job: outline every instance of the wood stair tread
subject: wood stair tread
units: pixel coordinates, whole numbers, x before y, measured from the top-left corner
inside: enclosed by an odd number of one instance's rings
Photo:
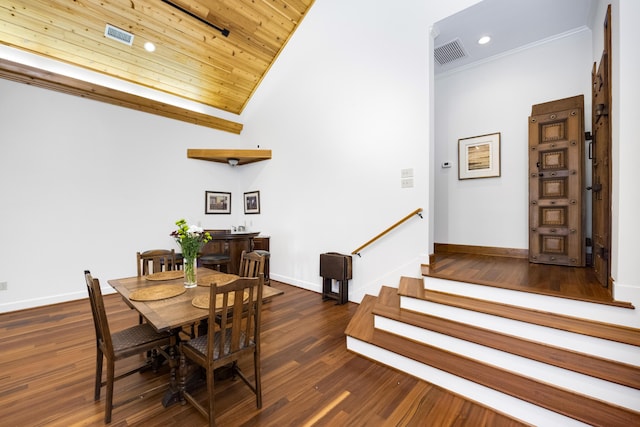
[[[370,344],[384,348],[375,338],[380,334],[375,329],[373,311],[376,304],[382,298],[387,298],[385,303],[390,304],[394,298],[399,308],[399,296],[396,288],[382,287],[388,291],[378,297],[370,295],[365,295],[363,299],[347,327],[345,331],[346,335]],[[505,417],[512,420],[516,426],[523,423],[507,414],[501,414]],[[479,405],[492,409],[481,403],[475,402]],[[405,419],[407,414],[405,413],[401,419]],[[389,347],[388,350],[395,351]]]
[[[640,368],[616,361],[597,357],[510,335],[451,320],[399,308],[399,297],[396,289],[382,287],[380,295],[393,293],[397,296],[398,302],[394,303],[388,294],[384,299],[379,297],[373,309],[373,314],[386,317],[400,322],[454,337],[460,339],[548,364],[630,387],[640,389]]]
[[[422,278],[416,278],[412,277],[402,276],[399,283],[398,292],[400,295],[412,297],[417,298],[421,298],[423,294],[424,288],[424,282]]]
[[[367,342],[372,339],[374,330],[374,325],[372,312],[376,302],[377,298],[371,295],[365,295],[358,308],[345,329],[345,334],[361,340]]]
[[[429,345],[421,343],[384,331],[376,330],[370,344],[386,349],[400,355],[512,396],[522,400],[589,424],[615,426],[640,425],[640,413],[565,389],[561,388],[494,366]]]
[[[446,319],[440,319],[424,314],[401,309],[399,289],[382,286],[378,297],[367,295],[353,320],[357,317],[366,324],[366,329],[350,324],[346,332],[358,332],[353,337],[432,367],[452,374],[547,409],[592,425],[600,425],[604,419],[610,426],[624,426],[640,424],[640,413],[570,390],[555,386],[515,372],[442,349],[432,345],[418,342],[392,333],[374,328],[374,315],[383,315],[402,322],[436,331],[443,328],[452,328],[447,335],[484,345],[500,333],[485,330]],[[575,357],[570,351],[559,350],[537,343],[528,343],[524,339],[507,336],[505,340],[499,340],[498,350],[510,345],[527,347],[538,348],[534,350],[543,354],[545,349],[549,351],[548,357]],[[633,378],[625,381],[637,386],[640,381],[637,370],[625,371],[628,367],[619,367],[617,362],[598,360],[593,362],[585,360],[588,370],[597,368],[599,364],[610,364],[615,367],[609,369],[605,375],[617,379],[631,373]],[[405,286],[415,280],[404,280]],[[495,344],[489,346],[497,348]]]
[[[375,316],[384,317],[408,326],[443,334],[471,343],[515,355],[541,363],[640,390],[640,367],[552,345],[453,320],[430,315],[426,309],[424,313],[401,308],[402,298],[416,298],[442,305],[458,308],[548,327],[640,347],[640,329],[584,319],[522,307],[425,289],[423,278],[401,277],[398,288],[382,286],[377,297],[366,296],[356,315],[366,326],[362,327],[350,323],[346,333],[352,337],[400,356],[495,390],[557,413],[589,424],[615,426],[640,425],[640,411],[616,404],[597,394],[590,396],[583,390],[567,385],[563,387],[537,378],[535,374],[520,373],[490,362],[476,359],[473,353],[459,354],[440,347],[437,341],[420,342],[393,332],[375,328]],[[402,370],[400,359],[388,359],[391,364]]]
[[[379,297],[366,296],[347,328],[347,335],[408,358],[528,402],[589,424],[619,426],[640,425],[640,413],[532,378],[427,344],[418,342],[395,334],[374,328],[374,314],[385,315],[393,318],[398,317],[410,324],[418,317],[430,318],[431,316],[400,309],[399,304],[400,297],[398,289],[382,286]],[[473,326],[467,334],[472,335],[481,329]],[[446,321],[442,324],[452,325],[457,322]],[[431,322],[432,318],[418,322]],[[482,340],[490,339],[483,335]]]
[[[640,346],[640,329],[583,319],[569,316],[501,303],[425,289],[422,279],[402,277],[400,281],[399,292],[402,296],[408,296],[432,302],[475,311],[511,319],[595,337],[636,346]]]
[[[429,256],[429,264],[421,264],[421,275],[427,277],[517,291],[571,300],[630,309],[635,309],[631,302],[614,300],[611,291],[599,284],[596,276],[589,267],[571,267],[529,263],[528,254],[509,248],[479,247],[436,244],[435,252]],[[549,282],[556,282],[555,286],[549,286]]]

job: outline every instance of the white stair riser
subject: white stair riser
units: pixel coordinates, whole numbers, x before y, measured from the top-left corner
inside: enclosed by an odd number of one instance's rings
[[[374,316],[375,329],[383,330],[419,342],[426,344],[488,364],[526,377],[535,379],[558,387],[636,411],[640,411],[640,390],[635,389],[578,373],[473,343],[446,335],[431,331],[379,316]]]
[[[445,305],[403,296],[400,303],[401,308],[467,324],[513,336],[524,338],[529,340],[575,351],[640,367],[640,348],[635,346],[611,341],[538,325],[528,323]]]
[[[640,328],[640,310],[624,308],[537,294],[521,292],[513,290],[429,277],[423,277],[424,287],[425,289],[463,296],[538,310],[542,307],[548,312],[620,325]]]
[[[347,336],[347,348],[356,353],[443,388],[491,408],[496,411],[501,412],[529,424],[539,426],[559,426],[568,427],[587,426],[580,422],[513,397],[448,373],[354,338]]]

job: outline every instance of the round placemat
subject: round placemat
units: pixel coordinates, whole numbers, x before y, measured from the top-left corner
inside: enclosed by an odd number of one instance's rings
[[[205,294],[194,297],[192,301],[192,305],[198,308],[209,309],[209,305],[210,295]],[[221,306],[223,301],[223,294],[218,294],[216,297],[216,306]],[[229,306],[233,304],[235,299],[235,293],[229,293],[229,300],[228,304]],[[246,301],[248,298],[248,291],[244,291],[243,301]]]
[[[183,285],[179,284],[180,285],[158,285],[141,288],[134,291],[129,295],[129,299],[135,301],[154,301],[174,297],[180,295],[186,291]]]
[[[184,277],[184,272],[179,270],[173,270],[169,271],[166,271],[154,273],[147,276],[145,278],[150,281],[158,281],[178,279],[179,278]]]
[[[207,287],[211,286],[211,282],[215,282],[220,286],[227,284],[239,278],[238,275],[223,273],[209,273],[207,274],[199,274],[197,278],[198,285]]]

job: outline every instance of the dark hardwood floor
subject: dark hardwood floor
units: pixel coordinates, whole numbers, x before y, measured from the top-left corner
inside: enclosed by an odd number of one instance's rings
[[[263,406],[261,410],[256,409],[254,396],[241,381],[226,380],[216,383],[217,425],[230,426],[516,426],[521,424],[507,417],[424,382],[346,351],[344,330],[358,305],[350,303],[338,307],[332,302],[322,302],[319,294],[273,281],[272,285],[286,292],[264,305],[262,344]],[[95,364],[94,332],[88,299],[10,313],[0,314],[0,426],[103,426],[104,397],[98,402],[93,402],[93,383]],[[203,426],[207,423],[193,407],[176,405],[164,409],[158,396],[150,396],[114,410],[111,426]],[[156,374],[149,372],[134,375],[116,383],[115,399],[131,395],[150,385],[168,381],[167,367]],[[114,331],[138,323],[137,314],[128,308],[117,295],[107,295],[105,299],[111,326]]]
[[[468,253],[437,253],[431,259],[432,265],[423,268],[423,274],[427,276],[517,290],[522,291],[623,307],[634,308],[630,303],[614,300],[609,289],[599,285],[592,267],[573,267],[538,264],[531,263],[526,259],[504,256],[496,256]]]

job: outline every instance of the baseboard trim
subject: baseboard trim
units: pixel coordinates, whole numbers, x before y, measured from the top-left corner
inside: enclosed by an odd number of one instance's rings
[[[434,254],[430,255],[430,264],[433,257],[438,254],[451,253],[461,253],[478,255],[482,255],[506,257],[522,259],[529,259],[528,249],[505,248],[484,246],[462,245],[454,244],[434,243]]]
[[[86,292],[78,291],[69,293],[50,295],[45,297],[16,301],[0,304],[0,314],[27,310],[45,306],[60,304],[72,301],[89,298]],[[101,287],[103,295],[111,294],[117,292],[110,286]]]

